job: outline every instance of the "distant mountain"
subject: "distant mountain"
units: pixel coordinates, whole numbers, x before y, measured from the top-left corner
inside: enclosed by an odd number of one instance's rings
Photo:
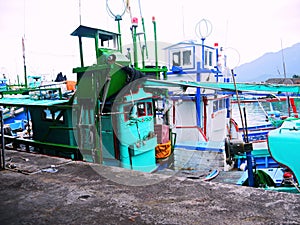
[[[255,60],[249,63],[243,64],[235,69],[235,73],[237,74],[236,81],[239,82],[245,82],[247,81],[252,82],[256,82],[265,81],[270,78],[283,78],[284,76],[282,57],[282,50],[274,53],[267,53]],[[300,75],[300,42],[290,47],[283,49],[284,58],[286,71],[286,77],[288,78],[294,75]]]

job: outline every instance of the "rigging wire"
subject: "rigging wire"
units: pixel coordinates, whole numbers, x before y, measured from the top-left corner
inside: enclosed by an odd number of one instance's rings
[[[261,103],[255,95],[255,97],[259,105],[266,117],[267,118],[268,118],[268,114],[267,113],[264,109]]]

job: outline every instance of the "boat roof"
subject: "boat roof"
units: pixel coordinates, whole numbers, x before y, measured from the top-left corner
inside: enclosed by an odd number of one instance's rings
[[[13,97],[5,97],[0,99],[0,105],[3,106],[22,106],[26,107],[27,106],[51,106],[63,104],[67,103],[70,100],[38,100],[30,99],[29,96],[24,96],[26,97],[11,98]]]
[[[104,41],[111,40],[115,38],[113,37],[120,35],[119,33],[116,33],[100,29],[89,27],[81,25],[80,26],[70,34],[73,36],[84,37],[91,38],[95,38],[96,34],[98,34],[100,39]]]
[[[280,84],[258,83],[233,83],[211,82],[204,82],[182,81],[176,81],[156,80],[152,80],[150,79],[146,81],[146,86],[155,86],[178,87],[185,87],[204,88],[217,90],[230,91],[235,91],[235,90],[244,92],[255,91],[260,92],[283,93],[289,93],[300,94],[300,85],[288,85]]]
[[[182,41],[175,44],[173,44],[162,49],[165,50],[172,49],[178,46],[183,46],[181,45],[188,46],[202,46],[202,45],[202,44],[192,40],[188,40],[190,41]],[[204,47],[212,49],[215,49],[212,47],[207,45],[203,45]]]

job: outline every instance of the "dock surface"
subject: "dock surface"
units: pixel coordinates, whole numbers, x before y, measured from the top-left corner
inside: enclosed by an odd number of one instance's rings
[[[193,179],[174,175],[170,176],[137,172],[115,167],[97,165],[37,154],[8,150],[6,154],[6,161],[10,169],[0,171],[0,225],[23,224],[29,225],[50,224],[106,224],[137,224],[141,225],[146,224],[210,224],[214,225],[219,224],[300,224],[300,195],[294,194],[277,192],[216,182],[207,182],[200,179]]]

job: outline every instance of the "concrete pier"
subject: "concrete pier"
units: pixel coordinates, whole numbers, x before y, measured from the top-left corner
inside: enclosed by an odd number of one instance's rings
[[[33,225],[46,224],[102,224],[140,224],[213,224],[300,224],[300,195],[296,194],[282,193],[215,182],[206,182],[199,179],[191,179],[174,174],[170,176],[137,172],[114,167],[95,165],[83,162],[77,162],[65,159],[9,150],[6,154],[6,165],[11,168],[0,171],[0,225],[20,224]]]

